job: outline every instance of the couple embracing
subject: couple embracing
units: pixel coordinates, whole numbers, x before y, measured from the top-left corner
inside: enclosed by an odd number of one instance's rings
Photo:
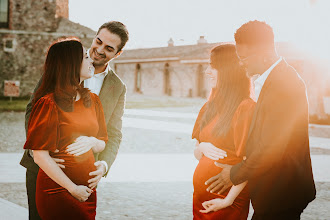
[[[20,164],[27,168],[26,175],[26,184],[29,208],[29,219],[33,220],[44,219],[71,219],[88,220],[95,219],[97,198],[96,187],[102,177],[107,175],[109,169],[116,157],[122,136],[121,132],[126,92],[126,86],[112,70],[109,64],[110,60],[119,56],[129,37],[126,26],[120,22],[110,21],[100,27],[93,41],[89,50],[85,49],[78,38],[71,38],[59,39],[49,47],[44,65],[43,75],[35,89],[26,110],[26,121],[27,139],[24,146],[25,152]]]
[[[194,190],[193,199],[193,209],[194,219],[225,219],[233,220],[248,219],[250,198],[254,209],[253,220],[291,220],[300,219],[301,214],[308,204],[314,199],[316,194],[311,165],[308,129],[308,104],[305,84],[296,71],[283,58],[278,56],[275,47],[273,29],[264,22],[251,21],[241,26],[235,33],[236,46],[232,45],[221,45],[211,49],[210,60],[206,73],[210,78],[213,88],[209,98],[200,111],[194,127],[192,137],[197,140],[194,154],[199,161],[193,177]]]

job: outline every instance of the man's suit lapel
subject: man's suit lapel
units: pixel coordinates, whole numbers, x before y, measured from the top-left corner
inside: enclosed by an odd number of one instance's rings
[[[283,59],[271,72],[267,78],[262,88],[257,102],[253,116],[250,127],[248,137],[250,137],[256,122],[260,108],[264,98],[265,92],[266,94],[267,89],[271,84],[273,80],[277,77],[282,70],[286,63]]]
[[[113,75],[112,71],[109,71],[109,72],[105,78],[100,92],[99,97],[103,106],[106,123],[109,120],[112,112],[111,110],[110,112],[111,106],[112,100],[114,96],[115,78],[111,76]]]

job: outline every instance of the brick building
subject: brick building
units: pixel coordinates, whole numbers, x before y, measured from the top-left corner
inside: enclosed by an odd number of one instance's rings
[[[3,92],[4,80],[20,80],[20,96],[26,96],[30,94],[41,75],[46,52],[51,42],[60,37],[71,36],[76,36],[81,39],[85,47],[89,47],[95,34],[93,30],[68,20],[69,11],[68,4],[68,0],[0,0],[0,96],[3,96]]]

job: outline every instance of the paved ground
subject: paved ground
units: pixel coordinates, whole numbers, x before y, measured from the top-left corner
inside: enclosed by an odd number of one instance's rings
[[[111,170],[109,177],[101,181],[98,190],[98,219],[108,219],[109,214],[114,219],[191,219],[191,198],[193,189],[191,180],[194,169],[197,163],[190,154],[120,154]],[[0,172],[3,174],[10,174],[10,178],[6,175],[0,175],[0,197],[7,200],[0,208],[9,207],[8,214],[10,210],[18,210],[14,219],[20,219],[18,215],[23,215],[22,219],[26,219],[27,210],[23,209],[27,207],[24,178],[25,169],[18,165],[17,162],[21,157],[21,153],[2,153],[0,156]],[[328,219],[324,216],[329,216],[330,200],[330,174],[328,171],[330,155],[312,155],[312,160],[315,180],[317,187],[317,199],[311,203],[305,211],[303,218],[307,220],[322,219]],[[12,202],[17,205],[11,206]]]
[[[164,113],[164,109],[144,110],[136,110],[130,109],[126,110],[123,125],[123,141],[120,149],[120,153],[192,153],[194,142],[190,139],[194,121],[196,117],[197,113],[196,107],[190,109],[186,107],[182,108],[170,108]],[[6,112],[0,112],[0,152],[22,152],[22,147],[25,141],[24,118],[24,113]],[[327,149],[327,140],[323,138],[330,138],[330,126],[310,125],[310,133],[312,136],[310,140],[312,146],[314,146],[311,153],[326,154],[330,154],[330,147]],[[183,115],[182,111],[189,112]],[[179,112],[172,112],[176,109]]]
[[[160,220],[187,220],[192,219],[191,206],[191,197],[193,189],[191,182],[120,182],[115,183],[100,183],[98,189],[98,197],[97,220],[143,220],[147,219]],[[15,214],[15,218],[3,218],[3,213],[0,217],[1,220],[13,219],[14,220],[27,219],[27,207],[24,183],[14,183],[12,184],[0,183],[1,190],[0,197],[5,198],[10,201],[0,199],[1,211],[4,206],[10,209],[5,211]],[[330,194],[330,183],[316,183],[317,193],[317,199],[309,204],[302,216],[302,220],[329,220],[330,216],[329,212],[330,204],[329,200]],[[1,204],[3,200],[6,204]]]
[[[98,200],[97,219],[176,219],[192,219],[191,207],[192,187],[191,177],[197,161],[192,156],[194,141],[190,139],[191,129],[199,107],[189,107],[146,110],[129,110],[125,113],[123,133],[124,137],[118,157],[107,179],[103,179],[98,188]],[[24,179],[24,169],[18,165],[25,139],[24,127],[24,113],[0,113],[0,153],[0,194],[0,213],[13,213],[9,219],[27,219],[27,204]],[[330,219],[330,172],[326,172],[330,166],[330,148],[329,143],[330,131],[329,127],[312,125],[309,132],[314,136],[320,136],[311,138],[312,151],[312,160],[317,189],[317,199],[309,205],[302,217],[303,220]],[[5,214],[0,214],[2,220]],[[5,211],[1,210],[7,207]]]

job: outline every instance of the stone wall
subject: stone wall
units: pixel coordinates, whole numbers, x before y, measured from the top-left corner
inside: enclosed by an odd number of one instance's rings
[[[52,32],[56,31],[57,23],[55,18],[56,12],[56,4],[55,0],[10,0],[10,6],[11,10],[10,13],[9,18],[11,25],[10,24],[12,30],[40,31]]]
[[[56,17],[62,17],[68,19],[69,17],[69,8],[68,6],[69,0],[56,0]]]
[[[20,96],[29,96],[39,79],[43,71],[43,65],[46,53],[48,48],[52,42],[61,37],[72,36],[78,36],[86,48],[90,47],[95,31],[70,21],[68,19],[60,17],[56,18],[56,10],[62,9],[61,13],[68,9],[68,0],[40,0],[36,1],[32,0],[10,0],[10,11],[9,20],[10,24],[8,29],[0,29],[0,96],[4,96],[4,80],[20,80]]]
[[[4,40],[0,40],[0,91],[1,92],[0,96],[3,96],[3,92],[4,80],[20,80],[20,96],[29,96],[39,79],[42,73],[43,69],[43,64],[45,60],[45,56],[48,48],[52,42],[56,40],[60,36],[55,34],[51,35],[35,34],[8,34],[0,33],[0,39],[14,39],[16,42],[16,49],[12,52],[8,52],[4,51]],[[85,47],[89,47],[91,43],[92,39],[88,38],[83,38],[82,41]]]

